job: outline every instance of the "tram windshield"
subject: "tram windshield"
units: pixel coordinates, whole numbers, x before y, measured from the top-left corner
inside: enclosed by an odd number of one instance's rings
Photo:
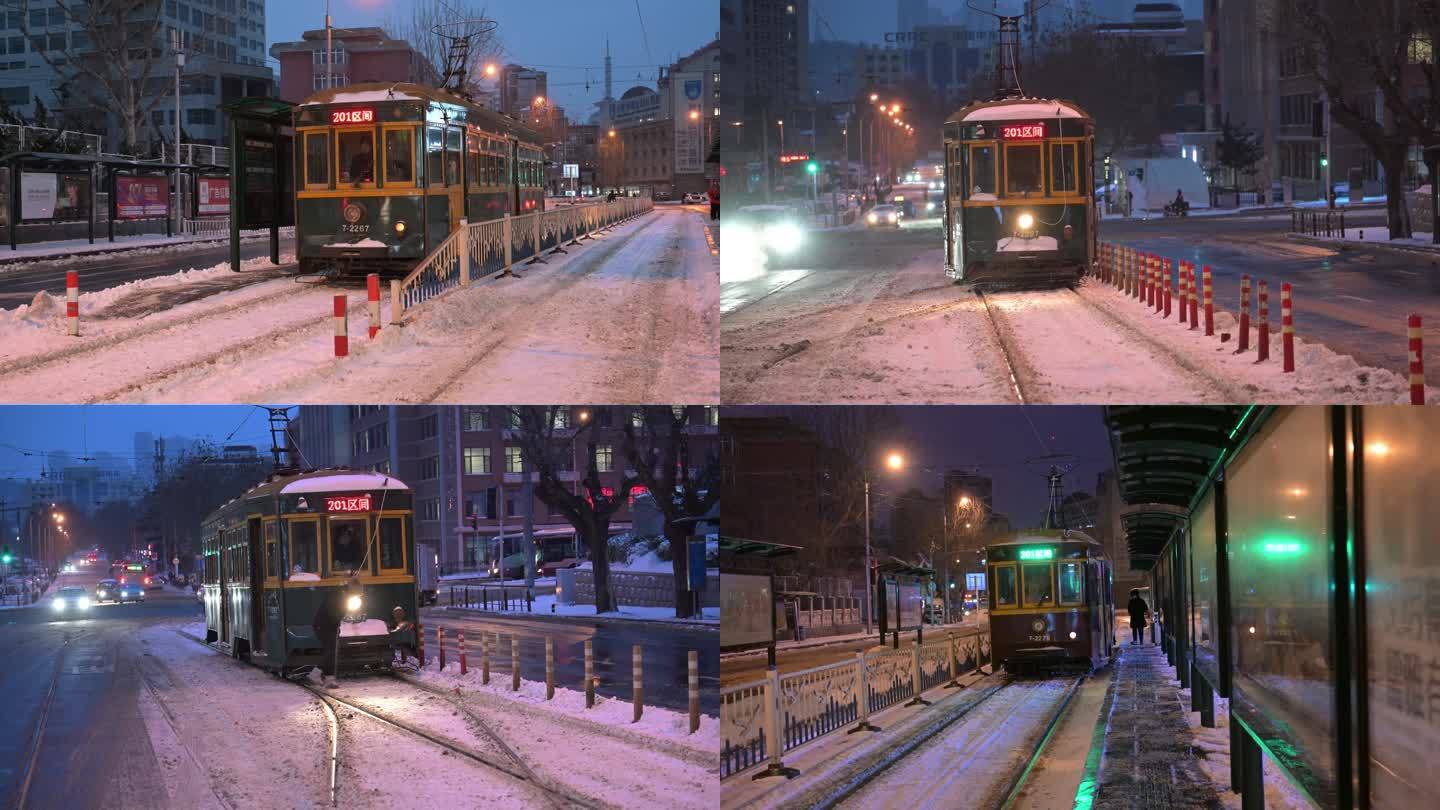
[[[395,129],[385,131],[386,163],[386,183],[413,183],[414,148],[412,131],[407,129]]]
[[[1016,194],[1043,193],[1042,156],[1042,148],[1039,144],[1009,145],[1006,150],[1006,194]]]
[[[361,183],[374,181],[374,162],[373,131],[338,131],[340,181],[357,185]]]
[[[362,519],[354,519],[332,520],[329,525],[331,542],[331,574],[340,574],[361,569],[365,560],[366,520]]]
[[[384,569],[406,569],[404,550],[403,526],[401,518],[388,517],[380,519],[379,528],[379,545],[380,567]]]
[[[1075,562],[1059,563],[1058,570],[1060,603],[1065,604],[1077,604],[1082,601],[1083,585],[1081,563]]]
[[[1078,191],[1078,186],[1076,168],[1076,143],[1054,143],[1050,145],[1051,151],[1049,164],[1050,174],[1050,189],[1052,194],[1071,193]]]
[[[996,605],[1014,605],[1016,601],[1016,569],[1010,565],[995,567],[995,595]]]
[[[290,524],[290,560],[293,572],[302,573],[319,574],[318,557],[318,524],[313,520],[292,520]]]
[[[1022,566],[1024,593],[1025,607],[1035,607],[1052,604],[1054,600],[1050,563],[1041,564],[1026,564]]]

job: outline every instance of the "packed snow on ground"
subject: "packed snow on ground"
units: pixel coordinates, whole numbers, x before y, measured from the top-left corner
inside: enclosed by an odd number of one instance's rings
[[[1390,239],[1388,226],[1383,223],[1362,228],[1354,227],[1345,229],[1342,236],[1328,236],[1321,234],[1317,236],[1306,234],[1307,238],[1327,241],[1360,244],[1375,244],[1421,248],[1435,250],[1440,249],[1433,242],[1433,235],[1429,232],[1412,231],[1412,237],[1407,239]]]
[[[626,404],[717,401],[718,279],[699,215],[681,208],[641,217],[531,269],[517,267],[523,278],[487,278],[424,303],[408,314],[404,327],[390,324],[389,295],[381,297],[382,330],[375,340],[367,340],[364,290],[349,289],[349,357],[334,357],[332,298],[340,288],[277,277],[142,316],[109,314],[105,307],[146,285],[187,284],[180,273],[81,296],[81,338],[67,337],[62,300],[40,294],[32,304],[0,313],[0,383],[20,401],[334,402],[378,400],[458,402],[503,401],[519,404],[576,401]],[[194,282],[229,270],[222,264],[191,274]],[[246,265],[252,270],[269,264],[262,257]]]

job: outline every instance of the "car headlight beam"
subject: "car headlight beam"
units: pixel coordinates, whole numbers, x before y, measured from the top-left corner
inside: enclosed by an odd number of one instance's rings
[[[78,607],[83,610],[88,609],[91,605],[91,600],[87,597],[80,597],[77,602]]]
[[[802,232],[798,226],[792,223],[777,223],[765,228],[763,237],[765,246],[783,255],[788,255],[798,249],[804,237]]]
[[[60,611],[64,610],[65,606],[65,602],[64,599],[56,598],[53,604],[55,610]]]

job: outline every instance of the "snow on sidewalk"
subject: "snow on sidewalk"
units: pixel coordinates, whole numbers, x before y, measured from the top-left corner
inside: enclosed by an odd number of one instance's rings
[[[1383,223],[1370,226],[1346,228],[1342,235],[1337,236],[1317,235],[1302,232],[1291,235],[1311,241],[1360,246],[1395,247],[1418,251],[1433,252],[1440,252],[1440,245],[1433,244],[1433,236],[1431,232],[1412,231],[1411,239],[1390,239],[1388,226]]]
[[[20,245],[16,250],[10,250],[7,244],[0,246],[0,274],[33,268],[38,264],[54,267],[95,258],[100,254],[124,252],[127,256],[177,254],[228,243],[228,236],[218,236],[213,234],[165,236],[160,234],[117,235],[113,244],[98,232],[102,229],[97,224],[97,239],[92,245],[87,238],[50,241]],[[242,243],[269,238],[269,231],[244,231],[241,236]],[[282,231],[282,243],[293,238],[293,232],[288,235]]]

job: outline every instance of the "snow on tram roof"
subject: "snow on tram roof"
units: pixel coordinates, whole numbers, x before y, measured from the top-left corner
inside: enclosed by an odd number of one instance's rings
[[[392,88],[386,89],[338,92],[323,99],[315,99],[303,102],[301,106],[316,104],[328,104],[361,103],[387,101],[406,101],[423,100],[418,96],[414,96]]]
[[[404,483],[394,477],[377,473],[361,472],[349,472],[303,477],[288,483],[280,489],[282,494],[291,494],[346,491],[362,491],[380,489],[404,490],[408,488]]]
[[[1099,545],[1099,542],[1083,531],[1071,529],[1029,529],[1016,532],[987,545],[991,547],[1023,545],[1050,542],[1082,542]]]
[[[1034,99],[1008,99],[994,102],[985,102],[962,109],[952,120],[958,122],[989,121],[1018,119],[1071,118],[1088,118],[1087,114],[1072,103],[1058,100]]]

